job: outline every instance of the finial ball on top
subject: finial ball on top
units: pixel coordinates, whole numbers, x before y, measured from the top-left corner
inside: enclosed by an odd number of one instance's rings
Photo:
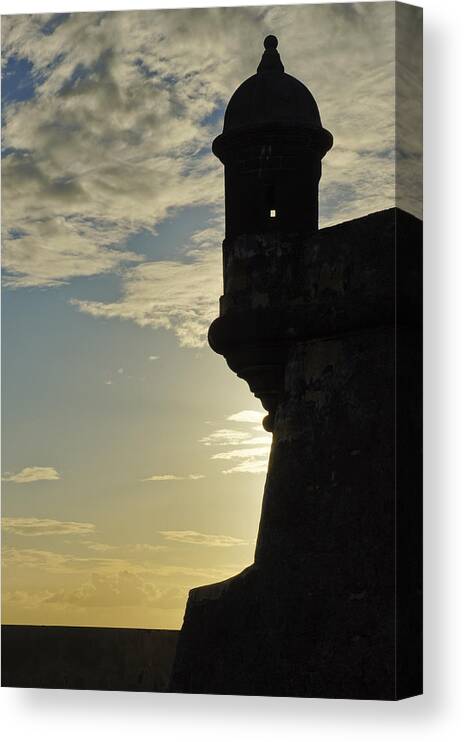
[[[264,43],[265,50],[266,49],[276,49],[278,45],[278,39],[273,35],[269,35],[265,38]]]

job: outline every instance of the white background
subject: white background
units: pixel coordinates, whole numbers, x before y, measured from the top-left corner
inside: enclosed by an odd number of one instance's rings
[[[464,361],[464,246],[463,159],[464,143],[463,90],[464,2],[460,0],[422,0],[424,12],[425,257],[425,578],[425,695],[397,703],[361,701],[165,695],[1,688],[0,695],[1,730],[6,740],[23,740],[104,740],[132,742],[146,739],[231,740],[286,740],[300,739],[357,741],[370,740],[446,741],[464,738],[464,581],[463,577],[464,507]],[[113,0],[44,1],[4,0],[2,13],[226,5],[243,5],[247,2],[179,2],[140,0],[134,5]]]

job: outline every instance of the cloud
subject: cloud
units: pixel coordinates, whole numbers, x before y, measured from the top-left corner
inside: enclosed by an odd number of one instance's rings
[[[61,604],[75,604],[81,606],[105,606],[110,607],[129,606],[140,606],[160,598],[160,594],[152,585],[143,581],[141,577],[128,571],[122,571],[113,576],[93,574],[88,582],[75,590],[61,590],[47,599],[47,602],[57,602]]]
[[[175,576],[185,578],[187,583],[192,587],[192,582],[197,582],[197,584],[205,583],[205,581],[211,582],[215,582],[226,579],[231,576],[238,573],[243,568],[243,564],[240,563],[236,564],[229,564],[221,568],[208,566],[196,567],[185,565],[159,565],[154,571],[157,576],[170,578]]]
[[[49,604],[55,604],[62,612],[68,605],[79,609],[102,607],[121,608],[125,607],[161,605],[165,608],[181,607],[181,603],[185,604],[186,594],[185,588],[176,586],[159,586],[137,574],[128,570],[123,570],[110,575],[91,574],[87,580],[74,589],[65,588],[58,590],[15,590],[7,591],[4,596],[4,605],[10,610],[15,607],[20,607],[26,610],[42,609]]]
[[[262,446],[249,449],[245,448],[241,449],[237,449],[229,451],[216,453],[211,458],[214,460],[218,459],[225,460],[237,459],[254,457],[260,457],[268,455],[269,451],[269,446]]]
[[[2,547],[2,561],[9,569],[14,567],[27,568],[37,571],[43,571],[48,573],[72,575],[84,572],[113,573],[119,570],[129,568],[133,566],[130,560],[117,558],[93,557],[83,557],[73,554],[37,549],[21,549],[14,547]]]
[[[134,546],[132,557],[123,559],[94,556],[80,557],[70,554],[31,549],[3,548],[4,570],[2,604],[4,621],[12,623],[63,625],[77,624],[82,625],[117,625],[166,626],[177,628],[182,619],[188,592],[192,587],[226,579],[244,567],[242,563],[228,562],[219,568],[210,566],[210,559],[203,565],[157,563],[158,555],[150,553],[152,545],[140,544],[140,550]],[[233,554],[241,552],[229,550]]]
[[[220,429],[201,439],[199,442],[206,446],[221,446],[236,445],[246,441],[249,436],[247,432],[230,429]]]
[[[95,531],[95,525],[91,523],[68,521],[61,521],[50,519],[11,517],[2,517],[2,529],[13,534],[27,536],[72,535],[81,535],[90,533]]]
[[[182,347],[200,347],[206,344],[206,334],[209,325],[217,313],[217,299],[221,288],[220,273],[221,258],[217,248],[221,240],[220,235],[214,230],[203,230],[190,238],[193,245],[186,254],[187,262],[168,260],[147,262],[126,271],[122,296],[114,302],[104,302],[73,299],[72,303],[81,311],[96,317],[109,319],[116,318],[130,320],[143,327],[161,328],[174,331]]]
[[[150,355],[149,358],[150,361],[154,361],[159,359],[160,357],[156,355]]]
[[[109,544],[100,542],[96,542],[88,540],[83,540],[79,543],[86,546],[89,550],[103,553],[108,552],[121,551],[125,553],[134,553],[138,554],[145,553],[153,553],[166,550],[166,545],[157,545],[144,543],[126,544]]]
[[[249,432],[229,429],[220,429],[201,439],[199,442],[206,446],[220,446],[224,447],[234,445],[232,446],[240,445],[247,446],[266,445],[266,450],[268,450],[271,436],[260,428],[261,435],[257,436],[250,436]],[[214,458],[220,458],[218,455]]]
[[[4,16],[2,26],[4,61],[28,59],[32,66],[31,77],[35,93],[29,100],[11,102],[4,107],[4,274],[10,287],[51,286],[80,277],[116,271],[121,277],[121,297],[112,302],[76,298],[75,306],[96,317],[121,317],[141,325],[174,331],[181,345],[194,348],[205,342],[205,329],[216,313],[216,300],[220,292],[223,184],[222,167],[209,151],[212,138],[220,131],[222,112],[233,90],[257,68],[264,36],[275,32],[286,70],[309,85],[320,106],[324,124],[333,132],[336,144],[325,160],[321,191],[321,223],[325,225],[395,205],[395,42],[394,3],[217,8],[69,14],[49,33],[42,32],[49,15]],[[184,207],[203,205],[216,209],[218,239],[170,261],[155,261],[130,249],[130,238],[143,230],[155,237],[158,224]],[[411,165],[420,161],[408,130],[401,140]],[[408,207],[417,211],[420,194],[408,188]]]
[[[145,482],[150,481],[170,481],[193,480],[197,480],[205,478],[205,475],[201,474],[189,474],[185,476],[176,475],[172,474],[168,474],[156,475],[156,474],[146,478],[140,480]]]
[[[248,474],[264,474],[267,472],[268,464],[268,460],[260,458],[255,459],[251,458],[245,460],[234,466],[221,472],[226,475],[239,473]]]
[[[160,533],[165,539],[178,542],[205,546],[218,547],[225,547],[247,545],[248,542],[234,537],[223,535],[203,534],[195,531],[186,530],[184,531],[160,531]]]
[[[3,592],[2,599],[3,607],[5,612],[11,608],[19,608],[25,611],[33,611],[41,608],[46,601],[55,594],[49,590],[11,590]]]
[[[131,552],[138,553],[142,553],[147,552],[151,553],[155,552],[164,551],[167,547],[164,545],[156,545],[144,543],[137,543],[135,544],[129,544],[122,548],[124,548]]]
[[[22,484],[30,483],[38,481],[46,481],[59,480],[61,477],[54,467],[26,467],[16,474],[7,474],[3,477],[3,481],[12,482]]]
[[[121,547],[117,546],[99,542],[87,541],[89,540],[84,540],[79,543],[86,546],[89,550],[102,553],[116,550]]]
[[[245,459],[238,464],[228,469],[222,471],[223,474],[243,473],[254,474],[261,474],[267,471],[270,446],[270,440],[268,445],[248,449],[246,448],[217,453],[211,457],[214,460],[238,460]]]
[[[240,462],[221,472],[226,475],[235,473],[248,474],[261,474],[267,472],[269,454],[272,441],[272,435],[264,431],[261,426],[256,426],[256,422],[261,422],[264,413],[253,410],[242,410],[227,417],[228,421],[240,424],[240,429],[232,428],[221,428],[201,439],[200,443],[209,447],[226,448],[230,450],[221,450],[211,456],[211,460],[230,461],[236,460]],[[248,426],[248,430],[243,427]],[[254,434],[259,431],[259,435]]]
[[[89,611],[98,608],[120,608],[137,607],[147,609],[157,606],[163,609],[181,608],[185,605],[188,589],[177,586],[159,586],[143,579],[139,576],[128,571],[124,571],[113,576],[91,575],[87,581],[82,583],[76,589],[46,590],[37,591],[29,590],[12,590],[4,593],[4,611],[22,610],[24,615],[39,610],[42,616],[45,610],[55,609],[58,615],[62,615],[64,611],[70,607],[80,616],[87,615],[99,615]]]
[[[202,147],[201,120],[215,102],[185,98],[183,82],[169,85],[167,68],[156,79],[150,72],[162,62],[157,53],[172,55],[168,38],[163,45],[157,16],[147,25],[147,15],[107,14],[72,14],[49,35],[42,34],[39,18],[10,17],[3,27],[4,57],[31,60],[36,84],[34,98],[6,107],[4,132],[7,155],[3,166],[8,186],[5,198],[6,240],[4,263],[12,286],[53,285],[73,278],[107,272],[144,259],[121,246],[129,237],[143,229],[151,230],[177,207],[216,200],[220,182],[220,169],[209,155],[191,161],[191,156]],[[178,72],[186,79],[187,69]]]
[[[115,557],[79,556],[72,554],[53,551],[34,549],[21,549],[14,547],[2,546],[2,561],[7,569],[5,575],[10,577],[16,575],[15,568],[26,569],[31,569],[35,574],[44,573],[55,575],[73,575],[79,577],[83,574],[95,574],[113,576],[122,571],[127,571],[151,579],[179,577],[186,578],[186,584],[192,583],[190,579],[216,581],[226,578],[241,568],[240,564],[231,564],[220,568],[208,566],[198,566],[164,563],[158,564],[153,562],[152,558],[145,560],[141,559],[144,549],[138,550],[134,548],[132,557],[123,558]],[[203,538],[219,539],[219,543],[209,545],[230,545],[222,543],[221,539],[229,539],[230,537],[213,536],[209,537],[195,532],[166,532],[175,534],[190,533]],[[177,541],[182,539],[171,538]]]
[[[242,410],[227,417],[227,420],[236,422],[245,423],[253,423],[262,422],[265,413],[263,412],[252,410]]]

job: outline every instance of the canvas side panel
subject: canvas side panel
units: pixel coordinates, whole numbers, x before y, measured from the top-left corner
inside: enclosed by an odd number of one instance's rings
[[[395,3],[395,44],[396,48],[395,69],[395,137],[396,141],[395,154],[396,159],[395,206],[422,219],[422,110],[423,88],[422,84],[423,50],[423,8],[401,3]]]
[[[421,222],[411,222],[404,211],[422,219],[422,69],[423,12],[421,7],[395,2],[395,35],[396,57],[395,61],[396,195],[397,217],[396,242],[397,318],[396,353],[396,434],[396,669],[397,697],[401,698],[422,693],[422,227]]]
[[[397,313],[395,352],[396,410],[395,502],[396,580],[396,637],[396,695],[399,699],[422,693],[422,221],[412,220],[409,215],[397,209],[396,251]]]

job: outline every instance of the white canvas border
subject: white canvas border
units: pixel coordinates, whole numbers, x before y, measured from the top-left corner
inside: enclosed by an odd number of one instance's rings
[[[397,703],[361,701],[160,695],[49,690],[2,689],[0,693],[1,727],[6,739],[70,740],[97,739],[125,740],[155,738],[205,740],[221,738],[221,742],[239,739],[293,740],[304,734],[318,740],[391,740],[393,736],[419,742],[437,739],[438,735],[447,740],[457,739],[462,703],[462,672],[464,608],[461,574],[464,513],[462,450],[464,437],[462,432],[464,360],[462,336],[464,255],[462,247],[462,163],[463,101],[458,89],[462,86],[462,35],[464,6],[461,0],[423,0],[425,47],[424,133],[425,293],[425,481],[425,696]],[[2,13],[129,9],[129,3],[104,0],[58,1],[4,0]],[[162,2],[138,0],[134,7],[139,8],[264,4],[240,2]]]

